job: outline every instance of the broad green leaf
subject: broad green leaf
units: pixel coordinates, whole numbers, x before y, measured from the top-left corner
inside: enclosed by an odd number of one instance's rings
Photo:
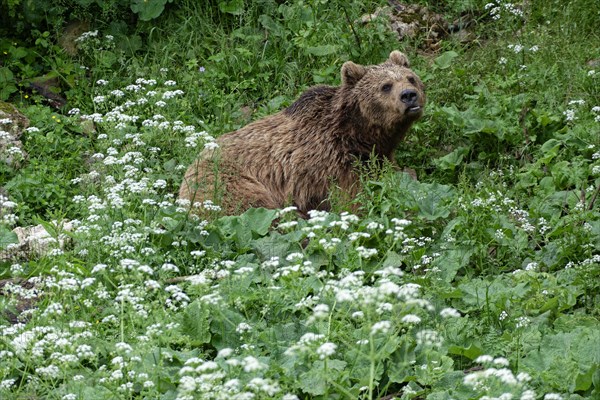
[[[337,46],[333,45],[324,45],[320,46],[308,47],[306,49],[307,53],[311,54],[318,57],[323,56],[329,55],[335,53],[337,50]]]
[[[13,232],[4,226],[0,224],[0,250],[4,250],[8,245],[18,243],[19,241],[17,235]]]
[[[258,20],[265,29],[271,34],[278,37],[284,37],[286,33],[286,29],[280,24],[271,18],[269,15],[264,14],[259,16]]]
[[[252,233],[251,229],[248,225],[243,223],[240,216],[226,216],[221,218],[215,223],[219,228],[223,236],[227,239],[231,239],[235,241],[239,246],[243,247],[248,246],[252,238]]]
[[[590,368],[589,368],[587,372],[579,374],[576,379],[575,384],[575,391],[586,391],[592,386],[593,380],[594,375],[599,368],[600,368],[600,364],[595,364]]]
[[[446,69],[450,67],[453,61],[457,56],[458,58],[458,53],[457,53],[453,51],[447,51],[438,57],[434,60],[434,64],[437,68],[442,69]]]
[[[229,1],[221,1],[219,4],[219,8],[221,12],[230,14],[235,15],[239,15],[243,14],[244,10],[244,1],[242,0],[233,0]]]
[[[12,58],[19,59],[27,56],[28,55],[28,51],[25,48],[21,47],[11,47],[10,54]]]
[[[157,18],[163,11],[167,0],[132,0],[131,6],[131,10],[139,16],[140,20],[144,21],[148,21]]]
[[[526,171],[526,172],[518,174],[517,173],[518,178],[517,187],[519,189],[524,189],[533,187],[537,185],[538,183],[538,179],[532,171]]]
[[[445,218],[449,216],[451,209],[446,205],[446,200],[454,196],[454,189],[450,186],[435,183],[431,184],[421,184],[422,190],[418,198],[419,215],[429,220],[435,220],[441,218]]]
[[[473,116],[473,117],[466,119],[466,124],[464,133],[468,136],[474,134],[481,133],[498,134],[498,129],[495,122],[491,120],[486,119]]]
[[[309,371],[300,376],[300,388],[307,393],[316,396],[322,395],[326,393],[328,385],[328,381],[337,381],[341,371],[345,368],[346,362],[339,360],[327,360],[327,371],[325,371],[325,365],[324,361],[315,361]]]
[[[440,392],[436,391],[432,393],[428,395],[427,395],[426,399],[429,400],[454,400],[456,395],[452,395],[447,391]],[[463,375],[463,379],[464,377],[464,373],[460,373]]]
[[[456,345],[452,345],[448,347],[448,353],[452,354],[459,355],[466,357],[471,360],[473,360],[484,353],[484,350],[472,343],[468,347],[464,347]]]
[[[470,147],[458,147],[450,153],[438,159],[434,160],[434,162],[440,169],[445,170],[449,170],[454,171],[455,168],[462,163],[463,159],[470,151]]]
[[[17,92],[17,88],[14,84],[10,83],[6,84],[0,84],[0,100],[7,100],[13,93]]]
[[[211,319],[210,315],[211,315],[209,308],[204,304],[198,301],[194,301],[186,308],[182,315],[181,328],[182,332],[191,338],[190,344],[196,346],[206,343],[210,343],[211,339],[210,326]]]
[[[408,382],[416,380],[414,368],[416,360],[415,348],[416,344],[405,338],[400,345],[392,355],[387,374],[391,382],[400,383]]]
[[[97,385],[91,386],[83,386],[83,389],[81,393],[82,398],[93,400],[108,400],[114,398],[114,393],[109,389],[101,385]]]
[[[11,94],[17,91],[14,81],[14,77],[12,73],[9,68],[5,67],[0,67],[0,100],[7,100]]]
[[[99,52],[99,63],[103,66],[107,68],[108,68],[114,65],[117,61],[117,54],[111,51],[102,51],[104,52]]]
[[[541,146],[540,151],[543,155],[539,160],[541,163],[548,165],[558,154],[560,148],[562,144],[560,140],[554,139],[550,139]]]
[[[118,43],[119,47],[126,51],[129,55],[133,56],[135,52],[141,49],[143,45],[142,39],[140,35],[119,35],[120,39]]]
[[[268,236],[252,240],[250,244],[254,250],[258,253],[259,256],[265,259],[268,259],[272,257],[278,257],[283,260],[289,253],[292,246],[289,242],[284,240],[281,236],[274,234]]]
[[[7,82],[11,82],[14,80],[14,76],[11,70],[7,67],[0,67],[0,84],[6,84]]]
[[[242,214],[241,219],[242,223],[248,226],[251,230],[261,236],[263,236],[267,234],[273,222],[277,215],[277,210],[270,210],[263,208],[252,208]]]
[[[558,189],[563,189],[568,187],[572,184],[573,172],[573,168],[568,160],[564,160],[553,164],[550,170],[555,183]]]
[[[438,113],[443,115],[440,116],[447,118],[451,124],[460,127],[465,127],[465,119],[462,111],[458,110],[457,105],[453,104],[449,106],[443,106],[438,108],[433,112]]]
[[[577,390],[583,390],[590,387],[596,370],[590,372],[591,369],[597,368],[600,364],[600,351],[593,351],[593,349],[600,349],[600,330],[597,323],[594,328],[585,327],[574,325],[572,331],[546,335],[536,350],[526,354],[521,363],[535,379],[542,380],[555,391],[568,392],[572,393]]]
[[[475,307],[473,308],[467,308],[463,307],[458,309],[464,312],[470,311],[474,309],[479,309],[487,304],[492,303],[498,298],[498,295],[506,297],[510,295],[510,289],[506,282],[495,280],[472,279],[463,283],[459,284],[459,288],[463,292],[462,303]]]
[[[301,335],[302,329],[301,323],[288,322],[290,323],[272,325],[260,332],[259,337],[265,345],[272,346],[279,348],[280,352],[283,353],[287,350],[288,344],[296,341]]]
[[[212,312],[211,317],[210,330],[212,334],[211,344],[217,348],[230,347],[234,348],[240,345],[240,339],[239,334],[235,331],[238,324],[245,321],[245,318],[238,312],[228,308],[224,308],[216,312]]]
[[[404,258],[400,255],[397,253],[393,251],[388,251],[385,259],[382,266],[383,268],[392,267],[398,267],[402,266]]]

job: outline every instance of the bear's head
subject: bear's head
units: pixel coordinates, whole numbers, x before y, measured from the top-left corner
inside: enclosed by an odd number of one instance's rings
[[[407,57],[402,53],[396,50],[390,53],[389,59],[380,65],[364,66],[349,61],[343,64],[341,71],[342,79],[342,88],[351,99],[356,99],[363,118],[367,119],[371,124],[379,126],[388,131],[404,130],[422,116],[426,100],[424,85],[420,79],[411,69]]]

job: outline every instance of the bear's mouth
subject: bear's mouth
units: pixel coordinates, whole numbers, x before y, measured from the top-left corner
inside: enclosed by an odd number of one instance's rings
[[[422,108],[421,106],[413,106],[406,109],[406,114],[416,114],[421,112]]]

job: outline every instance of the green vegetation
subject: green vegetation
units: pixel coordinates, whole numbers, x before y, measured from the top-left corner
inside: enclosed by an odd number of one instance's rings
[[[0,252],[14,249],[13,227],[42,224],[50,234],[48,251],[19,259],[0,256],[0,398],[63,399],[515,399],[598,399],[600,395],[600,36],[600,4],[589,0],[506,3],[420,1],[450,21],[469,21],[467,39],[457,34],[443,37],[436,52],[424,49],[427,30],[400,43],[384,16],[363,24],[361,17],[388,3],[351,1],[62,1],[56,3],[13,0],[1,4],[0,99],[14,103],[30,120],[30,127],[21,139],[26,156],[20,169],[0,161],[0,210]],[[204,203],[200,219],[175,199],[184,170],[200,150],[215,137],[289,105],[306,88],[316,83],[338,84],[342,62],[381,63],[393,48],[406,52],[427,86],[428,103],[425,116],[397,151],[397,162],[417,171],[418,181],[387,166],[366,166],[358,211],[353,215],[338,204],[331,213],[316,212],[300,220],[292,210],[252,209],[239,216],[220,216],[217,204]],[[77,51],[69,53],[61,47],[62,29],[75,19],[96,21],[77,35]],[[30,85],[40,81],[67,104],[61,105]],[[0,160],[9,156],[9,148],[0,147]]]

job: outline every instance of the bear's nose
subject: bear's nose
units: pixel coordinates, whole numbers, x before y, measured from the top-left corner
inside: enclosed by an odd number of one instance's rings
[[[400,98],[403,103],[409,104],[413,104],[417,101],[418,95],[416,91],[411,89],[409,89],[401,92],[401,94]]]

